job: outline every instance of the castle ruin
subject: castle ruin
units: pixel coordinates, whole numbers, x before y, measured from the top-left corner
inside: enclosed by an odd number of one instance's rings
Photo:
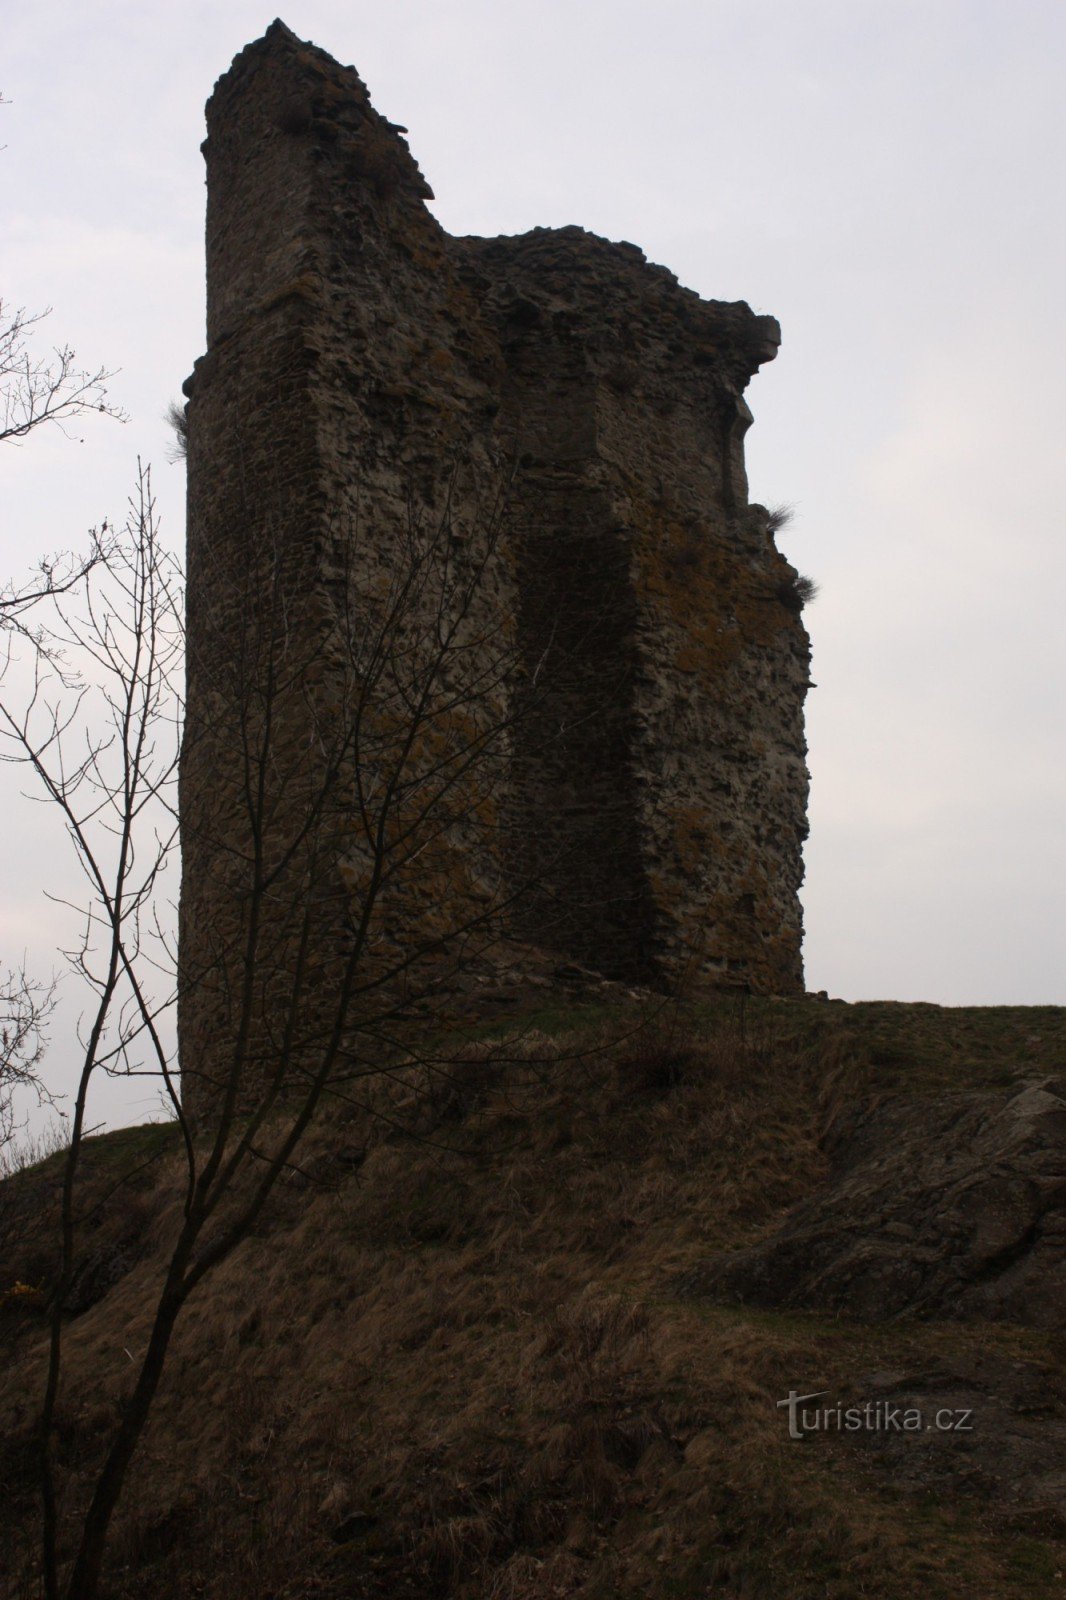
[[[800,889],[807,791],[802,713],[810,660],[795,572],[775,547],[771,517],[748,499],[743,450],[748,379],[777,352],[779,327],[744,304],[704,301],[635,248],[568,227],[499,238],[450,238],[425,205],[431,194],[399,129],[374,110],[359,76],[276,21],[219,79],[207,108],[207,349],[188,383],[188,727],[182,774],[181,1042],[186,1106],[198,1116],[218,1101],[222,1053],[236,1030],[255,1031],[258,1075],[283,1044],[297,967],[304,995],[327,993],[346,959],[366,882],[367,796],[406,695],[393,659],[375,679],[368,648],[409,563],[447,546],[448,576],[436,596],[467,597],[447,682],[462,682],[431,731],[475,749],[486,727],[501,730],[472,772],[486,793],[463,801],[386,892],[373,950],[403,951],[405,939],[446,948],[449,922],[495,929],[611,976],[664,988],[680,982],[784,995],[802,990]],[[312,773],[333,783],[313,838],[297,817],[314,808]],[[364,846],[351,842],[354,814],[363,816]],[[256,974],[236,975],[254,943]],[[407,617],[433,603],[425,584]],[[354,770],[328,755],[335,738]],[[354,719],[364,745],[344,745]]]

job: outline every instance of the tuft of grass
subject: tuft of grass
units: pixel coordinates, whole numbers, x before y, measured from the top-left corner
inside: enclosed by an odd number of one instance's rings
[[[70,1142],[69,1124],[65,1119],[54,1117],[43,1128],[12,1139],[0,1148],[0,1182],[43,1164],[67,1149]]]
[[[775,592],[779,600],[788,609],[796,614],[801,613],[807,605],[817,597],[818,585],[814,579],[789,569],[788,573],[778,582]]]

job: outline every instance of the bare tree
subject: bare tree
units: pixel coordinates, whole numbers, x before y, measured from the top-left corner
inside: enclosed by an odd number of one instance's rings
[[[174,955],[157,904],[175,839],[181,612],[175,571],[160,542],[148,476],[142,474],[125,536],[100,567],[82,612],[64,611],[65,683],[42,656],[28,706],[0,711],[11,755],[29,764],[64,823],[91,892],[74,964],[93,990],[63,1181],[60,1266],[51,1297],[49,1363],[40,1424],[44,1588],[49,1600],[93,1600],[99,1591],[108,1529],[160,1382],[174,1328],[191,1295],[248,1236],[326,1097],[357,1094],[359,1082],[397,1063],[412,1040],[411,1006],[432,1003],[476,946],[491,937],[510,895],[484,866],[500,848],[495,797],[513,726],[514,647],[484,593],[504,519],[501,502],[487,508],[475,540],[455,541],[448,505],[434,520],[412,518],[402,555],[368,585],[355,529],[336,529],[329,588],[293,591],[291,550],[263,535],[257,561],[214,576],[231,645],[224,658],[188,664],[197,685],[197,715],[186,728],[185,770],[209,775],[185,822],[186,849],[211,865],[230,915],[179,973],[184,1005],[211,1025],[183,1029],[183,1070],[199,1115],[189,1117],[161,1020],[176,996]],[[56,1430],[64,1367],[64,1306],[74,1276],[78,1183],[91,1091],[100,1073],[150,1073],[162,1084],[180,1128],[185,1167],[183,1208],[159,1281],[149,1337],[95,1481],[87,1511],[74,1528],[61,1525]],[[481,880],[442,903],[441,886],[476,857]],[[70,691],[70,664],[78,660],[80,676]]]
[[[141,474],[125,535],[111,543],[94,564],[89,584],[52,597],[55,615],[33,656],[33,682],[24,705],[16,709],[9,694],[0,705],[5,760],[26,762],[62,818],[90,891],[80,941],[69,956],[95,996],[83,1037],[83,1060],[72,1112],[62,1194],[59,1280],[52,1305],[50,1357],[42,1420],[46,1589],[56,1594],[56,1514],[52,1438],[62,1359],[63,1305],[72,1278],[78,1165],[87,1133],[88,1093],[95,1073],[126,1070],[139,1040],[146,1035],[157,1049],[156,1063],[166,1082],[170,1069],[157,1024],[173,992],[158,999],[146,983],[154,973],[149,945],[156,889],[176,840],[177,681],[181,647],[179,596],[174,568],[160,546],[148,473]]]
[[[35,336],[53,308],[33,312],[0,298],[0,443],[20,443],[37,430],[53,425],[65,433],[76,424],[96,414],[120,421],[129,420],[124,409],[110,400],[107,384],[117,373],[101,365],[92,370],[79,365],[74,347],[61,343],[42,355],[35,347]],[[80,557],[64,554],[40,560],[33,577],[22,585],[7,581],[0,589],[0,633],[13,629],[34,637],[25,617],[39,602],[70,593],[100,561],[108,530],[106,520],[100,530],[90,532],[88,553]],[[0,105],[8,103],[0,92]]]
[[[63,343],[44,356],[34,349],[34,334],[51,312],[14,309],[0,297],[0,443],[20,443],[38,429],[53,424],[65,432],[92,413],[124,422],[126,413],[109,399],[107,384],[115,374],[102,366],[91,370],[79,366],[74,348]],[[54,636],[40,615],[48,603],[70,598],[108,556],[115,536],[105,520],[99,529],[90,529],[87,549],[81,553],[64,552],[41,558],[28,580],[0,582],[0,680],[4,679],[14,641],[21,639],[38,654],[51,650],[52,666],[58,665]],[[19,1125],[16,1103],[18,1092],[54,1104],[39,1074],[45,1039],[44,1024],[54,1008],[55,983],[41,984],[22,969],[10,968],[0,985],[0,1013],[3,1042],[0,1046],[0,1149],[9,1145]]]
[[[99,529],[89,529],[86,549],[83,553],[63,552],[40,560],[32,576],[20,583],[10,580],[0,585],[0,682],[5,676],[14,642],[20,639],[40,654],[51,654],[53,665],[58,662],[55,630],[45,612],[50,604],[73,596],[114,549],[115,533],[106,518]]]
[[[52,423],[64,430],[91,414],[101,414],[122,422],[127,414],[108,399],[107,382],[116,374],[102,367],[90,371],[79,367],[72,346],[56,346],[49,356],[38,355],[32,348],[31,332],[50,314],[50,309],[32,314],[23,308],[12,311],[0,298],[0,443],[19,443],[38,429]],[[70,594],[103,558],[110,532],[106,519],[99,530],[90,530],[88,551],[81,555],[63,553],[40,560],[32,577],[20,584],[8,580],[0,586],[0,634],[18,633],[40,644],[43,634],[28,618],[41,603]]]
[[[115,553],[115,535],[105,520],[100,529],[90,530],[87,549],[83,554],[63,553],[40,561],[33,576],[21,584],[10,582],[0,585],[0,684],[4,683],[16,644],[26,645],[39,673],[46,667],[72,688],[74,683],[66,677],[54,609],[84,590],[93,573]],[[56,1007],[56,979],[45,983],[33,977],[23,965],[9,967],[0,979],[0,1151],[10,1159],[14,1138],[26,1125],[19,1113],[19,1100],[58,1109],[56,1099],[43,1081],[40,1071],[47,1038],[47,1024]]]
[[[55,981],[48,984],[35,981],[22,968],[8,970],[0,980],[0,1177],[8,1169],[14,1141],[21,1128],[17,1102],[20,1094],[35,1099],[38,1106],[55,1103],[39,1072],[47,1037],[47,1026],[55,1006]]]
[[[102,414],[117,420],[126,420],[126,412],[109,400],[107,384],[116,373],[103,367],[89,370],[78,365],[75,349],[67,344],[54,346],[47,356],[35,353],[31,332],[51,314],[51,308],[32,313],[23,307],[14,309],[0,299],[0,442],[20,441],[39,428],[52,423],[64,430],[92,414]]]

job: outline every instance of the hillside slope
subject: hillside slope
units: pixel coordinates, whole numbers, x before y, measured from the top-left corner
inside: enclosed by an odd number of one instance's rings
[[[515,1597],[921,1597],[1062,1595],[1064,1510],[1061,1307],[1042,1294],[1062,1200],[1044,1140],[986,1153],[979,1140],[1021,1092],[1053,1098],[1066,1068],[1066,1012],[1056,1009],[724,1002],[646,1021],[636,1000],[558,997],[485,1036],[452,1041],[432,1066],[396,1072],[331,1105],[255,1235],[198,1291],[184,1315],[113,1537],[108,1593],[116,1597]],[[182,1180],[175,1128],[159,1125],[104,1136],[88,1146],[78,1278],[69,1300],[62,1434],[66,1524],[73,1526],[142,1346]],[[33,1594],[34,1435],[59,1173],[56,1158],[0,1186],[0,1547],[11,1564],[6,1594]],[[870,1277],[825,1274],[825,1261],[912,1261],[920,1250],[981,1283],[1013,1282],[1011,1295],[944,1296],[869,1293]],[[960,1226],[939,1252],[920,1193],[926,1170],[961,1188]],[[789,1391],[823,1408],[866,1406],[867,1425],[788,1432]],[[883,1201],[835,1212],[826,1199],[860,1169],[879,1172]],[[949,1158],[954,1126],[1006,1187],[981,1193]],[[964,1219],[979,1208],[997,1246],[983,1255]],[[922,1431],[901,1431],[886,1421],[892,1409],[921,1413]],[[909,1186],[921,1217],[908,1240],[907,1193],[883,1200],[893,1184]],[[791,1271],[737,1274],[737,1262],[774,1259]],[[969,1418],[958,1430],[928,1424],[941,1410]],[[941,1154],[940,1166],[920,1156],[923,1126]],[[1041,1099],[1043,1139],[1059,1112]]]

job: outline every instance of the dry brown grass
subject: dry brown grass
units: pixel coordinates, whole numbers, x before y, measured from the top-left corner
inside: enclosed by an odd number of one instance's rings
[[[1052,1595],[1062,1589],[1018,1531],[959,1501],[928,1505],[874,1480],[843,1442],[790,1446],[776,1402],[794,1383],[836,1381],[943,1346],[1017,1338],[1010,1330],[858,1327],[674,1300],[670,1284],[712,1249],[753,1239],[822,1179],[824,1127],[870,1073],[853,1031],[815,1005],[709,1015],[635,1031],[625,1015],[574,1028],[533,1026],[509,1042],[480,1041],[357,1087],[319,1123],[262,1226],[188,1305],[115,1533],[110,1591],[117,1600],[342,1596],[544,1600],[547,1596],[766,1599]],[[83,1246],[111,1263],[70,1322],[62,1449],[70,1514],[82,1500],[146,1332],[153,1278],[172,1225],[181,1174],[159,1134],[153,1160],[131,1139],[98,1153],[91,1181],[102,1195],[124,1166],[138,1171],[84,1227]],[[43,1351],[39,1307],[1,1308],[0,1404],[9,1446],[3,1460],[1,1547],[16,1555],[32,1523],[33,1404]],[[3,1274],[48,1273],[48,1171],[19,1178],[18,1229],[6,1232]]]

